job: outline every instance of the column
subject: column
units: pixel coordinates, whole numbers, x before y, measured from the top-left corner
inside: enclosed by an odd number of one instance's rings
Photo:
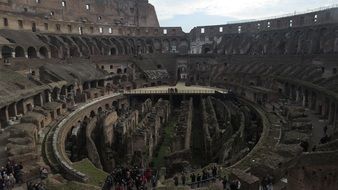
[[[9,121],[9,117],[8,108],[7,106],[0,109],[0,129],[5,127],[8,121]]]
[[[296,91],[296,102],[299,102],[300,100],[300,91],[299,87]]]

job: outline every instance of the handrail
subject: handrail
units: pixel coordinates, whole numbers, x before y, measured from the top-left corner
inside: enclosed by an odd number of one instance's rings
[[[173,92],[169,90],[126,90],[122,93],[127,94],[214,94],[219,91],[216,90],[178,90],[177,92]]]

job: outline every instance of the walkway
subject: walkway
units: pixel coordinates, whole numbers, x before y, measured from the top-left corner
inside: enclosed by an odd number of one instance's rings
[[[142,88],[132,90],[128,90],[124,91],[124,94],[128,95],[137,94],[215,94],[216,92],[221,93],[228,93],[224,89],[220,89],[211,87],[197,86],[186,86],[184,82],[180,82],[175,85],[177,86],[168,86],[168,85],[152,87]]]

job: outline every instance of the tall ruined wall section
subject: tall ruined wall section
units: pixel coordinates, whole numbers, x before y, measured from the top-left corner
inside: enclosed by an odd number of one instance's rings
[[[209,54],[213,53],[229,55],[239,54],[246,55],[279,55],[318,54],[322,53],[329,54],[338,52],[337,36],[338,8],[328,9],[301,14],[277,18],[262,20],[251,22],[209,26],[202,26],[196,27],[190,32],[191,46],[191,54]]]
[[[147,0],[73,0],[69,1],[65,0],[12,0],[0,0],[0,11],[22,14],[28,16],[33,16],[53,20],[74,21],[104,24],[111,24],[123,26],[159,27],[159,25],[154,7],[149,4]]]

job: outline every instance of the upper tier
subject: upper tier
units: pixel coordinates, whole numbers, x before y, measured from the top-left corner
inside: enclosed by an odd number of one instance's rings
[[[35,16],[50,20],[56,20],[69,22],[70,21],[103,24],[108,24],[116,26],[129,26],[152,27],[158,27],[159,25],[156,13],[154,7],[148,3],[148,0],[0,0],[0,11],[9,12],[22,15],[22,17],[29,16]]]
[[[247,22],[241,22],[228,24],[207,26],[199,26],[192,29],[190,33],[194,40],[200,36],[220,36],[224,34],[245,33],[255,33],[260,31],[273,30],[301,27],[308,26],[312,26],[333,23],[338,23],[338,5],[336,6],[326,7],[311,11],[301,14],[295,14],[267,19],[260,20]]]

